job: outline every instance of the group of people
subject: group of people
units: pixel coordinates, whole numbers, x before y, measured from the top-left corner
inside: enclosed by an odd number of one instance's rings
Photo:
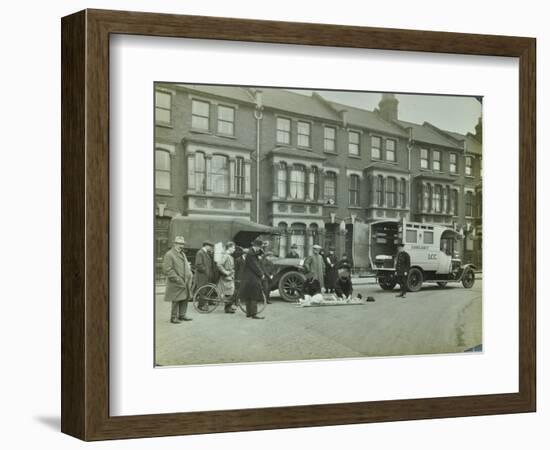
[[[339,259],[337,258],[334,247],[330,247],[326,253],[321,246],[316,244],[312,248],[314,253],[305,259],[303,264],[306,276],[302,295],[308,295],[312,296],[319,293],[333,293],[340,298],[349,298],[353,293],[353,287],[351,277],[351,264],[348,258],[345,254]]]
[[[165,255],[163,261],[163,271],[166,277],[165,301],[171,302],[171,309],[170,322],[176,324],[193,319],[187,316],[188,303],[193,297],[196,290],[207,284],[216,284],[219,291],[224,298],[225,313],[231,314],[235,312],[235,301],[237,294],[246,305],[246,316],[255,319],[264,319],[257,312],[257,300],[265,296],[269,299],[270,281],[273,276],[273,265],[269,259],[268,242],[255,239],[249,249],[242,249],[231,241],[224,243],[224,253],[215,262],[214,255],[214,244],[210,241],[204,241],[195,258],[195,270],[194,274],[184,251],[185,239],[182,235],[174,238],[173,246]],[[207,311],[207,300],[199,299],[197,307],[201,310]]]

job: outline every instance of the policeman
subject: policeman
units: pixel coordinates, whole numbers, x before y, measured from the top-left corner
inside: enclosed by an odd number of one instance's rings
[[[407,281],[411,263],[409,254],[404,250],[404,244],[400,243],[398,246],[398,251],[396,259],[396,274],[397,282],[400,286],[400,293],[395,297],[405,298],[407,290]]]

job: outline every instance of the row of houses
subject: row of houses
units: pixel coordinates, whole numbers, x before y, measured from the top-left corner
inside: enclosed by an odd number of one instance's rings
[[[338,254],[347,253],[360,265],[366,264],[366,258],[358,253],[365,228],[371,222],[384,219],[401,219],[444,224],[464,232],[463,258],[481,266],[481,184],[482,166],[481,117],[475,133],[461,134],[440,129],[429,123],[411,123],[399,119],[399,102],[393,94],[382,94],[377,110],[371,111],[330,101],[321,94],[304,95],[281,89],[155,83],[155,154],[156,250],[159,256],[168,247],[168,227],[170,219],[177,214],[209,216],[242,217],[278,228],[280,233],[274,244],[274,251],[283,256],[292,243],[297,243],[301,255],[307,255],[314,243],[335,247]]]

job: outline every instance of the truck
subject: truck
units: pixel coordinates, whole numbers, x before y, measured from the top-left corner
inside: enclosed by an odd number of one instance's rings
[[[435,283],[442,288],[446,287],[448,283],[461,283],[464,288],[472,288],[475,282],[475,271],[476,267],[472,264],[463,264],[460,255],[459,248],[460,242],[463,238],[463,234],[450,227],[438,224],[414,222],[403,220],[385,220],[372,223],[369,227],[369,256],[371,267],[376,276],[379,286],[385,290],[392,290],[398,282],[395,269],[398,244],[404,244],[404,249],[410,256],[411,266],[406,279],[407,290],[413,292],[419,291],[425,283]]]

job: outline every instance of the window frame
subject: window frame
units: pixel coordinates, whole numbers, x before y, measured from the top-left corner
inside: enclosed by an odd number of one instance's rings
[[[245,158],[241,156],[236,156],[235,160],[234,181],[233,179],[234,187],[234,191],[236,195],[245,195],[246,191],[246,184],[245,179],[246,177]]]
[[[323,185],[323,198],[325,203],[329,200],[333,200],[335,205],[336,204],[337,198],[337,173],[333,171],[327,171],[324,176]],[[332,181],[334,183],[333,186],[333,196],[327,195],[327,183],[328,181]]]
[[[432,150],[431,161],[431,166],[433,171],[441,172],[441,151],[439,150]],[[438,168],[436,168],[436,167],[436,162],[438,166]],[[437,158],[436,160],[436,156],[437,154]]]
[[[429,153],[430,153],[428,148],[421,148],[420,151],[420,169],[427,170],[429,170],[430,166]],[[423,151],[424,152],[426,153],[426,157],[424,159],[423,155]]]
[[[397,162],[396,154],[397,148],[397,143],[396,139],[388,138],[385,141],[384,147],[385,151],[385,160],[389,162]],[[389,142],[393,143],[393,150],[389,150],[388,148],[388,144]],[[388,156],[389,152],[393,155],[393,159],[389,159]]]
[[[156,147],[155,150],[155,190],[159,191],[170,192],[172,191],[172,169],[171,152],[165,149]],[[157,153],[166,153],[168,158],[168,169],[159,169],[157,164],[156,157]],[[159,179],[157,175],[157,171],[158,172],[168,173],[168,188],[160,187],[156,186]]]
[[[449,154],[449,169],[450,173],[455,174],[459,173],[458,172],[458,154],[453,152]],[[453,160],[453,156],[454,158],[454,163]],[[454,165],[454,169],[453,171],[453,167]]]
[[[287,117],[277,116],[276,119],[276,143],[278,144],[287,145],[291,145],[292,133],[292,121],[291,119]],[[282,133],[288,135],[288,142],[283,141],[279,139],[279,133]],[[280,120],[281,122],[283,121],[288,123],[288,130],[285,130],[279,127]]]
[[[350,206],[355,207],[360,206],[360,176],[356,174],[350,174],[349,179],[349,191],[348,189],[349,194],[348,198]]]
[[[323,146],[324,152],[331,153],[337,153],[336,139],[337,133],[336,127],[332,126],[324,125],[323,130]],[[332,130],[333,132],[333,138],[327,138],[327,134],[326,133],[327,130]],[[331,142],[333,146],[333,148],[331,149],[327,149],[327,142]]]
[[[197,98],[192,98],[191,101],[192,102],[191,109],[191,129],[197,131],[205,132],[209,132],[210,130],[211,103],[205,100],[195,99]],[[204,104],[208,106],[208,111],[206,116],[196,113],[194,109],[195,104]],[[207,127],[205,128],[197,127],[194,122],[195,117],[202,119],[206,119]]]
[[[391,176],[386,178],[385,187],[386,206],[389,208],[397,208],[396,183],[396,178]]]
[[[155,123],[166,125],[172,125],[172,99],[173,93],[162,90],[156,89],[155,92]],[[169,99],[169,107],[159,106],[157,103],[157,94],[167,95]],[[169,121],[159,120],[158,110],[168,111]]]
[[[382,160],[382,137],[377,135],[371,135],[371,143],[370,141],[371,147],[371,159],[376,160]],[[378,150],[378,157],[374,156],[374,150]],[[378,140],[378,146],[374,146],[374,140]]]
[[[361,147],[360,143],[361,139],[361,132],[357,130],[348,130],[348,156],[359,158],[361,154]],[[351,135],[356,135],[357,137],[357,141],[356,143],[351,141],[351,138],[350,140]],[[353,145],[357,147],[357,153],[353,153],[350,151]]]
[[[302,120],[298,120],[297,123],[297,129],[296,127],[297,135],[297,146],[299,147],[311,149],[311,145],[312,123],[308,121]],[[305,134],[300,132],[300,126],[302,125],[306,125],[309,133]],[[307,145],[304,145],[300,143],[300,138],[305,136],[306,138],[307,136]]]
[[[207,175],[210,179],[211,193],[214,195],[229,195],[230,189],[230,170],[229,166],[230,164],[229,160],[229,156],[222,154],[216,153],[212,155],[210,166],[210,171]],[[214,174],[214,160],[217,158],[223,158],[225,161],[225,173],[221,174],[218,173]],[[224,184],[225,190],[222,192],[216,191],[215,188],[214,179],[223,174],[224,180]]]
[[[236,109],[234,106],[227,105],[223,104],[219,104],[217,107],[217,133],[221,135],[228,136],[235,136]],[[224,109],[232,111],[232,119],[231,121],[220,118],[220,111]],[[227,123],[231,124],[232,132],[228,133],[220,130],[220,123]]]
[[[472,177],[473,175],[473,157],[471,156],[465,156],[465,176],[469,176]]]
[[[306,173],[305,166],[298,164],[293,164],[290,170],[289,190],[288,194],[291,199],[296,200],[304,201],[306,198],[305,191],[306,193]],[[293,175],[297,173],[302,174],[302,180],[293,180]],[[293,187],[297,188],[296,189],[296,195],[293,195]],[[301,196],[297,195],[301,192]]]

